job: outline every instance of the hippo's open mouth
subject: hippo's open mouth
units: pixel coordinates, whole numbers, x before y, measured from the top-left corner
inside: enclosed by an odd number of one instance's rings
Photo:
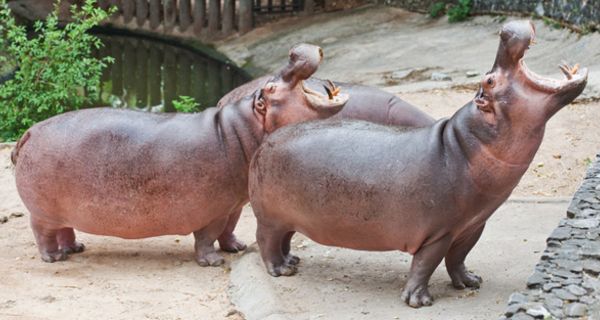
[[[525,53],[531,45],[535,44],[535,28],[531,22],[528,23],[531,25],[529,39],[527,45],[522,47],[524,49],[518,62],[518,69],[524,74],[527,81],[534,87],[541,91],[549,93],[555,93],[561,91],[570,89],[578,86],[587,79],[587,68],[580,69],[578,63],[571,67],[564,61],[559,67],[565,76],[567,78],[561,80],[540,76],[529,69],[526,65],[523,59]]]
[[[566,78],[561,80],[541,76],[535,73],[528,68],[522,58],[520,61],[520,70],[522,71],[529,83],[539,90],[550,93],[554,93],[569,89],[578,86],[587,79],[588,70],[586,68],[580,69],[578,64],[576,64],[572,67],[565,63],[559,66]]]
[[[318,108],[339,107],[344,105],[348,101],[349,97],[347,94],[340,93],[341,89],[340,87],[336,87],[331,81],[328,81],[329,86],[324,86],[327,93],[327,96],[309,88],[302,80],[302,89],[306,97],[309,102],[313,107]]]

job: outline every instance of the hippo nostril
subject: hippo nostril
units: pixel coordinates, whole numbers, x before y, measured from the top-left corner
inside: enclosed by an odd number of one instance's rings
[[[323,55],[324,56],[322,48],[319,48],[319,55],[321,59],[323,59]]]

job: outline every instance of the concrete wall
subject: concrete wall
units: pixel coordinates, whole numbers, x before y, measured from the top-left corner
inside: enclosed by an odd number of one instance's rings
[[[585,31],[594,30],[600,30],[600,0],[472,0],[472,14],[500,13],[514,13],[547,17],[563,22]],[[412,11],[427,12],[432,4],[436,2],[440,2],[453,3],[453,0],[385,0],[385,4],[401,7]]]

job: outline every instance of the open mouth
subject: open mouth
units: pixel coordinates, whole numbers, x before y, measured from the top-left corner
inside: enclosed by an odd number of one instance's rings
[[[565,63],[561,64],[559,67],[566,79],[554,79],[541,76],[535,73],[528,68],[522,58],[519,62],[520,64],[520,68],[530,83],[539,90],[550,93],[553,93],[579,86],[583,82],[587,79],[588,70],[585,68],[579,68],[579,64],[576,64],[572,67]]]
[[[328,84],[324,86],[327,95],[324,95],[316,91],[311,89],[302,80],[302,89],[304,93],[310,104],[314,107],[338,107],[344,105],[348,101],[349,97],[347,94],[341,93],[341,88],[334,85],[332,81],[328,81],[327,80]]]
[[[533,86],[542,91],[550,93],[555,93],[559,91],[566,90],[577,86],[586,81],[588,70],[585,68],[580,68],[578,63],[571,67],[564,61],[559,67],[566,79],[554,79],[542,76],[535,73],[528,68],[523,60],[524,52],[522,56],[519,60],[519,69],[522,71],[526,78]],[[528,45],[525,50],[526,51],[531,46],[535,44],[535,29],[531,23],[532,28],[531,31],[531,37]]]

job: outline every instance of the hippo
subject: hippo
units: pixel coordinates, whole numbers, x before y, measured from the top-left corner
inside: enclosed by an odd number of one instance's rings
[[[587,84],[587,69],[565,65],[561,67],[567,79],[556,80],[539,76],[528,69],[523,60],[525,52],[534,39],[535,30],[530,21],[514,21],[503,25],[499,47],[493,68],[483,78],[476,96],[449,118],[442,119],[430,126],[414,129],[348,120],[337,121],[321,120],[283,128],[266,139],[256,153],[250,165],[249,178],[250,200],[258,222],[256,234],[261,256],[268,273],[273,276],[290,276],[297,272],[298,257],[290,254],[290,240],[295,232],[300,232],[320,244],[363,250],[379,251],[398,250],[414,255],[401,299],[412,307],[429,306],[433,301],[428,289],[429,277],[444,258],[448,273],[455,288],[479,288],[482,279],[467,269],[464,262],[467,255],[478,240],[489,217],[509,196],[529,166],[542,140],[546,123],[555,113],[575,99]]]
[[[305,81],[305,85],[312,90],[331,96],[336,94],[339,88],[343,88],[345,93],[349,95],[348,101],[342,110],[330,118],[333,119],[355,119],[389,125],[395,125],[409,127],[424,127],[434,123],[436,120],[416,107],[401,99],[395,95],[377,88],[356,84],[325,80],[312,77]],[[232,90],[219,100],[216,106],[224,106],[235,102],[253,92],[268,82],[271,76],[268,75],[255,79]],[[225,231],[219,238],[220,248],[229,248],[228,251],[234,252],[246,246],[234,237],[233,232],[241,214],[241,210],[236,214],[231,216]]]
[[[251,95],[221,108],[212,107],[196,114],[155,114],[129,110],[106,108],[80,110],[56,116],[34,125],[21,137],[12,153],[18,193],[31,215],[31,225],[42,261],[51,262],[67,259],[68,254],[84,251],[84,245],[76,241],[74,229],[93,234],[121,237],[127,239],[193,233],[195,238],[195,259],[201,266],[220,265],[225,261],[215,250],[213,243],[224,230],[228,217],[248,202],[247,181],[249,162],[264,137],[278,128],[295,122],[328,117],[340,111],[349,97],[343,93],[331,98],[305,88],[302,82],[316,71],[323,56],[321,48],[306,43],[291,48],[289,63],[280,73]]]

